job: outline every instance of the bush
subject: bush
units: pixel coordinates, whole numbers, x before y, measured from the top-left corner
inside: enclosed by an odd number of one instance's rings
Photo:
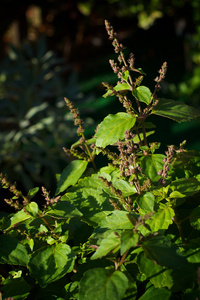
[[[119,81],[113,86],[105,82],[106,92],[103,97],[116,96],[124,107],[124,111],[109,115],[99,124],[93,138],[86,140],[84,133],[84,127],[79,113],[70,100],[64,99],[73,117],[79,139],[70,149],[65,149],[66,153],[76,158],[70,162],[58,177],[56,194],[52,198],[46,188],[41,188],[46,204],[42,207],[37,202],[37,188],[33,189],[25,196],[1,174],[2,186],[13,193],[13,197],[6,201],[18,211],[12,214],[1,213],[0,257],[3,300],[9,297],[16,299],[77,299],[81,300],[98,299],[161,299],[198,299],[200,280],[200,241],[199,237],[200,221],[200,153],[185,149],[185,141],[178,146],[170,145],[164,154],[159,151],[160,142],[149,143],[147,138],[155,132],[155,125],[148,121],[153,114],[180,122],[184,122],[200,116],[197,110],[181,102],[157,97],[167,69],[167,63],[163,64],[155,81],[155,88],[153,92],[142,83],[145,74],[141,68],[135,68],[133,53],[126,61],[123,51],[124,47],[119,43],[111,25],[106,20],[106,28],[118,57],[118,63],[110,60],[111,67],[118,76]],[[96,165],[96,157],[107,157],[108,164],[98,169]]]

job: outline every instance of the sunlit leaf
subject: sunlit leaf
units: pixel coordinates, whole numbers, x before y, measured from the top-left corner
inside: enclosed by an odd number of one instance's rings
[[[104,149],[107,145],[111,145],[121,139],[124,139],[124,135],[125,131],[130,129],[134,126],[136,119],[136,118],[129,114],[120,112],[114,115],[110,114],[100,123],[99,128],[95,136],[96,138],[96,145],[99,147],[103,147]]]
[[[146,103],[148,105],[150,103],[151,99],[151,92],[149,88],[145,86],[140,86],[138,87],[132,91],[133,94],[138,101]]]
[[[71,162],[70,163],[63,171],[58,182],[57,187],[56,194],[58,194],[62,192],[72,185],[75,185],[81,176],[84,172],[87,166],[88,162],[84,160],[75,160]]]

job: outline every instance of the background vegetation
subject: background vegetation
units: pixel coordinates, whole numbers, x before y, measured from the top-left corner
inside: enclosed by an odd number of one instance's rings
[[[63,101],[64,96],[69,97],[79,108],[86,125],[86,135],[92,133],[97,123],[103,119],[109,111],[114,113],[118,111],[118,106],[113,98],[102,99],[103,90],[101,82],[105,81],[114,82],[116,78],[108,64],[108,59],[113,56],[112,47],[108,42],[103,20],[108,19],[119,34],[119,38],[127,47],[127,52],[134,52],[136,59],[136,67],[142,66],[148,78],[144,83],[151,87],[152,80],[157,76],[156,72],[164,61],[168,61],[168,70],[166,79],[162,90],[163,96],[183,101],[197,108],[199,107],[200,65],[200,17],[199,13],[200,7],[199,1],[177,0],[154,1],[116,0],[97,1],[93,0],[83,1],[46,0],[42,1],[20,1],[20,5],[15,0],[1,0],[1,15],[0,33],[1,44],[0,51],[1,64],[0,69],[0,138],[1,142],[0,157],[0,167],[2,172],[7,174],[12,181],[18,179],[18,183],[25,191],[36,185],[44,185],[51,190],[55,189],[55,173],[60,173],[69,162],[61,147],[70,145],[75,139],[75,130],[71,127],[73,123]],[[187,124],[173,124],[170,120],[154,120],[158,128],[157,132],[159,141],[165,144],[179,144],[183,139],[187,138],[187,148],[199,150],[200,146],[198,135],[200,125],[198,119]]]

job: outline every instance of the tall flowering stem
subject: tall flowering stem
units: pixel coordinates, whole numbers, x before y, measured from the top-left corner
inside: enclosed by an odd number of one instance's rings
[[[85,129],[83,125],[83,121],[80,117],[80,114],[77,108],[75,108],[73,104],[69,99],[65,98],[64,97],[65,102],[69,109],[71,114],[72,114],[74,121],[74,125],[77,126],[78,126],[77,131],[77,135],[82,137],[81,138],[79,141],[79,145],[81,149],[83,144],[83,147],[84,145],[87,154],[87,158],[86,158],[85,153],[79,154],[78,151],[77,151],[73,149],[68,149],[70,150],[64,149],[64,150],[67,154],[71,154],[73,156],[82,157],[80,158],[86,159],[92,163],[94,169],[97,173],[97,169],[96,166],[94,162],[94,158],[86,142],[86,140],[84,134]]]

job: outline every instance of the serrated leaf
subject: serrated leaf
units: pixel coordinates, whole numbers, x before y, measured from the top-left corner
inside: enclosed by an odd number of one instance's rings
[[[110,215],[106,216],[102,222],[101,221],[100,227],[102,228],[106,228],[115,230],[120,229],[131,229],[133,228],[133,224],[130,221],[128,217],[128,213],[125,211],[114,210]]]
[[[137,244],[139,239],[139,234],[137,233],[135,233],[131,230],[127,230],[123,232],[121,236],[121,243],[120,252],[122,256],[127,250],[128,250],[133,247],[136,247]]]
[[[158,175],[158,171],[162,169],[164,164],[163,160],[165,157],[164,155],[160,154],[152,154],[150,155],[144,156],[142,160],[141,159],[142,166],[142,170],[149,178],[152,182],[156,182],[159,180],[160,176]]]
[[[187,261],[186,258],[178,254],[177,251],[176,247],[170,243],[167,239],[162,236],[155,236],[150,239],[145,241],[142,245],[142,247],[147,258],[153,260],[157,263],[162,266],[164,266],[170,269],[179,269],[187,265]]]
[[[63,200],[70,200],[75,207],[83,214],[82,219],[88,223],[94,226],[98,226],[102,219],[113,210],[113,207],[108,200],[112,197],[104,191],[105,185],[99,178],[99,174],[93,174],[92,176],[83,178],[79,180],[78,184],[73,187],[69,188],[68,193],[61,198]]]
[[[160,288],[167,287],[170,289],[173,285],[173,279],[171,275],[170,277],[170,272],[156,263],[156,262],[147,258],[144,254],[144,252],[142,252],[138,255],[137,260],[138,268],[142,274],[145,274],[146,278],[149,279],[156,288]]]
[[[175,121],[180,122],[186,122],[198,117],[200,117],[200,112],[196,109],[190,106],[189,106],[182,102],[173,100],[167,99],[162,98],[152,111],[152,113],[163,117],[169,118]]]
[[[149,192],[144,193],[146,194],[140,195],[138,196],[136,200],[137,203],[140,208],[148,213],[148,212],[152,212],[154,210],[154,206],[155,198],[153,194]]]
[[[3,264],[9,264],[14,265],[27,266],[29,260],[29,256],[25,247],[15,239],[9,236],[1,235],[0,238],[0,263]]]
[[[136,121],[136,118],[129,114],[121,112],[114,115],[110,114],[100,123],[99,128],[95,136],[96,138],[96,146],[104,148],[108,145],[112,145],[116,142],[121,139],[124,139],[124,135],[125,131],[131,129],[134,125]]]
[[[191,196],[198,192],[200,189],[200,185],[199,181],[195,178],[181,178],[174,181],[170,184],[170,189],[173,191],[177,191],[181,193],[183,195],[188,196],[186,197]]]
[[[117,248],[118,250],[119,248],[120,242],[120,238],[113,232],[106,237],[106,238],[101,241],[100,245],[96,251],[92,256],[91,258],[92,260],[100,258],[107,255],[108,253]]]
[[[48,284],[61,278],[67,273],[72,271],[74,264],[75,258],[76,258],[75,254],[72,249],[68,245],[64,244],[58,244],[56,245],[49,245],[36,251],[33,253],[29,263],[29,267],[31,276],[34,277],[42,288],[46,287]]]
[[[72,186],[76,184],[79,179],[84,172],[87,166],[88,162],[84,160],[77,160],[70,162],[70,163],[64,170],[61,175],[58,183],[57,186],[56,194],[58,194],[62,192],[72,185]]]
[[[125,274],[120,271],[113,272],[109,270],[101,268],[97,268],[95,269],[91,269],[85,272],[84,276],[81,281],[80,284],[79,300],[103,300],[101,299],[108,300],[113,299],[118,300],[122,299],[128,286],[128,280]]]
[[[114,88],[115,91],[120,91],[129,90],[132,88],[126,83],[118,83]]]
[[[164,288],[159,288],[151,287],[138,299],[141,300],[155,300],[155,299],[170,300],[171,298],[171,292],[168,290]]]
[[[82,215],[82,214],[70,201],[60,200],[54,205],[53,204],[53,209],[47,211],[46,215],[52,216],[54,217],[66,219],[74,217],[81,217]]]
[[[132,91],[133,95],[138,101],[143,102],[148,105],[150,103],[151,99],[151,92],[149,88],[145,86],[140,86],[138,87],[134,90]]]
[[[169,226],[169,225],[173,223],[173,222],[172,218],[175,216],[175,212],[174,211],[171,207],[165,206],[161,208],[149,219],[145,221],[147,222],[144,222],[149,225],[152,231],[155,232],[159,230],[167,229]]]

